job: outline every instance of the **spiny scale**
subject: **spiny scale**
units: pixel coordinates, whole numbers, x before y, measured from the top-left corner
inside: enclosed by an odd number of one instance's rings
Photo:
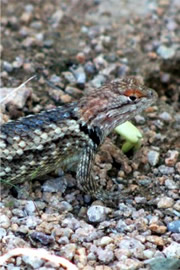
[[[86,94],[77,102],[35,115],[29,116],[16,121],[12,121],[2,125],[0,137],[1,161],[1,167],[0,176],[3,182],[12,184],[32,180],[48,173],[60,167],[65,167],[70,164],[77,164],[77,181],[79,188],[97,198],[102,199],[111,199],[114,194],[101,190],[97,183],[91,176],[94,159],[99,147],[103,143],[106,136],[118,125],[132,118],[154,102],[157,96],[155,91],[146,87],[134,77],[129,77],[122,79],[117,79],[105,85]]]

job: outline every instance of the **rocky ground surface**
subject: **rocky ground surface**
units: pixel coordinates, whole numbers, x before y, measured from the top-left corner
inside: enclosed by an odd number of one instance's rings
[[[53,254],[65,257],[80,269],[88,270],[115,269],[121,270],[142,269],[153,269],[175,270],[180,268],[180,203],[179,188],[180,178],[179,141],[180,125],[180,95],[179,78],[180,60],[179,39],[180,5],[178,0],[142,1],[95,0],[81,1],[76,0],[66,1],[31,0],[22,2],[2,0],[2,43],[0,48],[2,56],[1,83],[2,113],[1,122],[38,112],[79,99],[85,90],[97,87],[111,79],[128,75],[140,75],[148,86],[155,89],[159,96],[158,102],[141,115],[136,116],[133,122],[143,132],[143,144],[137,152],[128,153],[122,160],[120,149],[123,141],[114,133],[106,141],[96,159],[96,170],[104,185],[110,186],[117,182],[122,190],[127,189],[129,196],[112,207],[83,195],[77,188],[74,176],[60,171],[58,176],[54,174],[43,180],[19,185],[14,188],[1,187],[0,248],[1,255],[14,248],[23,247],[44,248]],[[62,269],[42,259],[26,256],[19,256],[11,259],[0,269],[39,269],[44,270]],[[38,76],[13,95],[12,91],[34,74]]]

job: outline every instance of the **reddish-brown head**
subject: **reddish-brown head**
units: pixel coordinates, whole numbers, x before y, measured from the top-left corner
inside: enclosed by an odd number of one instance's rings
[[[121,79],[117,79],[103,86],[88,93],[79,101],[78,105],[78,109],[79,115],[81,122],[86,124],[90,127],[97,126],[104,130],[105,133],[109,133],[114,128],[118,125],[132,118],[143,110],[155,101],[157,95],[154,90],[148,88],[143,85],[142,82],[135,77],[128,77]]]

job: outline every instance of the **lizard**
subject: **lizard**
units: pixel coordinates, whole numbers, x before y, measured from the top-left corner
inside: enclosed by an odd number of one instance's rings
[[[95,156],[107,136],[112,132],[114,128],[137,115],[157,100],[157,94],[153,89],[146,87],[135,75],[123,78],[118,78],[98,88],[86,93],[78,101],[33,115],[23,117],[18,120],[7,122],[1,126],[0,142],[1,156],[1,169],[0,173],[1,181],[9,183],[19,183],[31,180],[47,174],[62,166],[76,165],[76,177],[78,187],[84,192],[100,200],[111,199],[115,196],[115,192],[111,192],[104,190],[98,185],[96,180],[92,176],[92,172]],[[118,191],[116,196],[120,196]]]

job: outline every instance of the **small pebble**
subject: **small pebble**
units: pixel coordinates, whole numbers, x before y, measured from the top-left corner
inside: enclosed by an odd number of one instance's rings
[[[131,207],[130,207],[123,203],[119,203],[119,208],[120,212],[124,215],[122,216],[129,217],[130,217],[135,209],[134,209]]]
[[[105,220],[106,220],[106,208],[102,206],[98,205],[94,205],[90,207],[87,212],[87,215],[90,222],[101,222]]]
[[[44,261],[44,260],[36,258],[37,257],[29,256],[22,256],[22,261],[27,265],[28,265],[34,269],[38,269],[43,265]]]
[[[140,181],[139,179],[139,184],[143,186],[147,186],[146,187],[150,185],[152,182],[152,180],[150,179],[141,179]]]
[[[164,241],[162,237],[157,236],[153,235],[150,235],[146,237],[146,240],[158,246],[164,246]]]
[[[98,57],[94,58],[94,61],[93,61],[97,70],[101,70],[107,67],[108,65],[107,61],[104,59],[103,55],[99,55]]]
[[[169,246],[164,249],[163,252],[166,256],[167,257],[171,257],[180,258],[180,244],[175,242],[172,242]]]
[[[28,216],[25,221],[26,223],[27,228],[33,229],[34,228],[40,223],[40,218],[33,216]]]
[[[28,12],[25,12],[21,15],[20,19],[22,23],[29,24],[32,18],[32,13]]]
[[[13,60],[13,68],[17,68],[15,69],[20,68],[23,66],[24,60],[22,57],[18,57],[18,55],[15,60],[14,62]]]
[[[24,63],[23,65],[23,69],[27,72],[31,73],[35,72],[35,69],[33,63]]]
[[[117,68],[117,64],[109,64],[107,68],[106,66],[106,68],[102,70],[102,74],[105,76],[109,76],[108,77],[111,75],[116,73]]]
[[[136,260],[129,258],[126,259],[122,261],[119,261],[116,266],[116,269],[121,270],[126,270],[137,269],[141,269],[142,263],[141,261]]]
[[[69,244],[69,240],[67,236],[62,236],[64,237],[60,237],[57,242],[60,244],[64,245]]]
[[[111,44],[111,37],[109,36],[101,35],[100,38],[101,41],[105,47],[109,47]]]
[[[84,64],[86,59],[84,53],[83,52],[79,52],[76,56],[77,61],[81,64]]]
[[[166,226],[155,224],[151,224],[149,227],[149,229],[153,232],[157,233],[158,234],[164,234],[165,233],[167,229]]]
[[[109,262],[113,261],[114,257],[114,255],[113,251],[106,248],[107,249],[98,248],[97,251],[98,259],[102,262],[106,264],[111,263]]]
[[[100,87],[105,83],[106,79],[104,75],[100,74],[98,74],[98,75],[94,77],[95,78],[91,81],[91,85],[95,88],[99,88]]]
[[[43,41],[44,39],[44,33],[40,32],[36,34],[35,37],[38,41]]]
[[[28,48],[36,44],[36,39],[32,37],[28,37],[24,39],[22,43],[22,46],[26,48]]]
[[[174,19],[170,18],[168,18],[168,20],[167,25],[166,25],[168,30],[173,31],[178,27],[178,26]]]
[[[161,256],[164,256],[160,253],[161,254],[156,254],[156,252],[154,258],[150,259],[145,261],[145,262],[150,268],[148,266],[148,269],[155,270],[178,270],[180,266],[180,260],[178,258],[172,257],[165,258]]]
[[[84,26],[81,27],[81,32],[85,34],[87,34],[89,30],[88,27]]]
[[[32,233],[31,232],[30,236],[34,241],[39,242],[44,245],[48,245],[54,242],[55,241],[53,237],[42,232],[36,232],[36,231]]]
[[[146,201],[147,201],[145,197],[136,196],[134,199],[135,199],[135,201],[137,204],[142,203],[146,203]]]
[[[66,189],[67,185],[64,177],[58,177],[58,178],[47,180],[42,186],[43,191],[46,192],[55,192],[53,193],[59,192],[59,191],[63,193]]]
[[[171,235],[173,240],[178,243],[180,243],[180,233],[174,233]]]
[[[10,224],[10,220],[8,216],[1,214],[0,219],[0,227],[5,229],[9,228],[11,223]]]
[[[148,225],[147,227],[148,222],[146,218],[140,217],[141,218],[137,218],[135,221],[135,226],[137,230],[143,232],[141,231],[146,232],[148,227]]]
[[[76,83],[79,85],[83,86],[85,84],[86,80],[86,74],[83,67],[81,65],[78,69],[74,70],[72,70],[73,73],[76,79]]]
[[[60,237],[58,236],[67,237],[69,239],[73,232],[72,229],[68,228],[61,228],[57,227],[53,230],[55,231],[53,232],[55,236]]]
[[[105,236],[101,238],[100,242],[100,246],[105,246],[111,243],[113,240],[112,238],[108,236]]]
[[[0,240],[4,239],[2,238],[6,236],[7,232],[5,229],[6,228],[0,228]]]
[[[27,201],[25,207],[26,212],[27,210],[28,215],[32,215],[35,211],[36,210],[36,206],[34,202],[32,201]]]
[[[58,206],[58,209],[61,213],[67,211],[65,212],[69,212],[73,210],[73,208],[71,204],[65,201],[61,201]]]
[[[61,96],[61,102],[66,103],[70,103],[72,100],[71,96],[70,96],[66,94],[62,95]]]
[[[131,256],[131,254],[130,250],[126,249],[117,248],[116,250],[115,248],[115,254],[116,258],[120,261],[120,260],[125,258],[126,260],[126,258]]]
[[[76,244],[72,243],[68,244],[64,245],[66,246],[62,246],[60,252],[61,256],[65,257],[67,259],[72,260],[75,254],[76,248]]]
[[[27,6],[26,4],[24,8],[26,12],[32,12],[34,10],[34,6],[31,4],[27,4]]]
[[[152,150],[150,151],[149,151],[147,156],[148,158],[148,162],[151,164],[149,165],[156,166],[157,165],[159,161],[160,153],[156,151]]]
[[[65,91],[68,95],[78,98],[76,97],[80,98],[78,97],[82,96],[82,91],[75,87],[70,86],[68,85],[65,90]]]
[[[7,72],[9,73],[13,71],[13,65],[10,63],[6,61],[3,61],[3,69]]]
[[[76,82],[76,80],[73,74],[71,74],[73,73],[68,71],[66,72],[62,72],[62,74],[61,74],[68,83],[75,84]]]
[[[163,175],[167,175],[174,174],[175,171],[173,167],[169,167],[164,165],[162,165],[158,167],[159,172]]]
[[[52,74],[54,75],[51,75],[50,80],[52,83],[56,84],[60,82],[61,82],[61,80],[60,76],[55,75],[57,74]]]
[[[85,64],[84,69],[88,76],[89,75],[94,75],[96,72],[96,68],[94,64],[91,62],[89,61]]]
[[[118,78],[119,77],[123,77],[127,75],[130,69],[127,65],[123,64],[121,64],[117,71]]]
[[[157,50],[157,53],[164,59],[169,59],[173,58],[173,57],[175,54],[175,48],[173,47],[166,47],[165,45],[161,45]]]
[[[180,212],[180,200],[176,201],[176,202],[173,207],[174,209]]]
[[[51,25],[55,28],[59,26],[60,23],[63,18],[64,14],[63,9],[62,11],[59,7],[52,15],[50,19],[50,21]]]
[[[54,40],[50,39],[46,40],[44,40],[43,44],[45,48],[51,48],[53,46],[54,42]]]
[[[147,249],[143,251],[144,257],[147,259],[151,259],[153,256],[155,252],[154,251],[150,249]]]
[[[148,215],[147,218],[149,222],[149,224],[153,224],[158,223],[159,219],[159,217],[157,216]]]
[[[79,228],[80,227],[80,223],[77,219],[70,217],[68,218],[63,219],[62,223],[62,227],[67,227],[69,229],[75,230]]]
[[[164,209],[172,207],[174,203],[174,200],[172,198],[168,197],[162,197],[159,201],[157,205],[159,209],[160,208],[164,208]]]
[[[118,244],[118,245],[121,249],[128,250],[132,253],[134,257],[139,258],[143,258],[143,252],[145,248],[145,247],[140,241],[133,238],[127,237],[127,239],[120,240]]]
[[[128,227],[129,227],[126,223],[125,221],[120,219],[117,224],[116,227],[117,231],[121,233],[123,233],[127,231],[128,231]]]
[[[145,123],[145,118],[144,117],[140,115],[136,115],[135,118],[136,123],[142,125]]]
[[[42,28],[43,25],[41,21],[34,21],[30,24],[30,28],[31,27],[38,30]]]
[[[175,233],[180,233],[180,220],[175,220],[177,221],[173,221],[167,224],[168,231]]]
[[[14,266],[14,264],[11,265],[9,262],[8,267],[7,269],[10,270],[20,270],[23,269],[17,266]],[[22,262],[20,259],[20,264]],[[3,268],[3,270],[4,270],[4,269]]]
[[[167,152],[167,156],[168,156],[165,160],[165,164],[168,166],[173,166],[175,165],[177,161],[179,156],[179,152],[176,150],[170,150]]]
[[[161,82],[166,83],[168,83],[170,79],[170,74],[168,73],[163,73],[161,76]],[[166,120],[170,121],[172,119],[169,113],[165,112],[161,114],[160,117],[162,120],[166,121]],[[161,117],[162,115],[162,119]]]
[[[173,189],[178,189],[178,185],[172,180],[171,179],[167,179],[166,181],[165,179],[165,185],[168,189],[172,190]]]
[[[90,252],[87,256],[88,261],[95,261],[97,258],[97,256],[92,252]],[[95,269],[93,268],[91,269],[90,270],[91,270]],[[88,270],[90,269],[86,269]]]
[[[170,123],[168,122],[172,121],[172,117],[171,116],[168,112],[164,112],[160,114],[159,117],[159,118],[165,122]]]

